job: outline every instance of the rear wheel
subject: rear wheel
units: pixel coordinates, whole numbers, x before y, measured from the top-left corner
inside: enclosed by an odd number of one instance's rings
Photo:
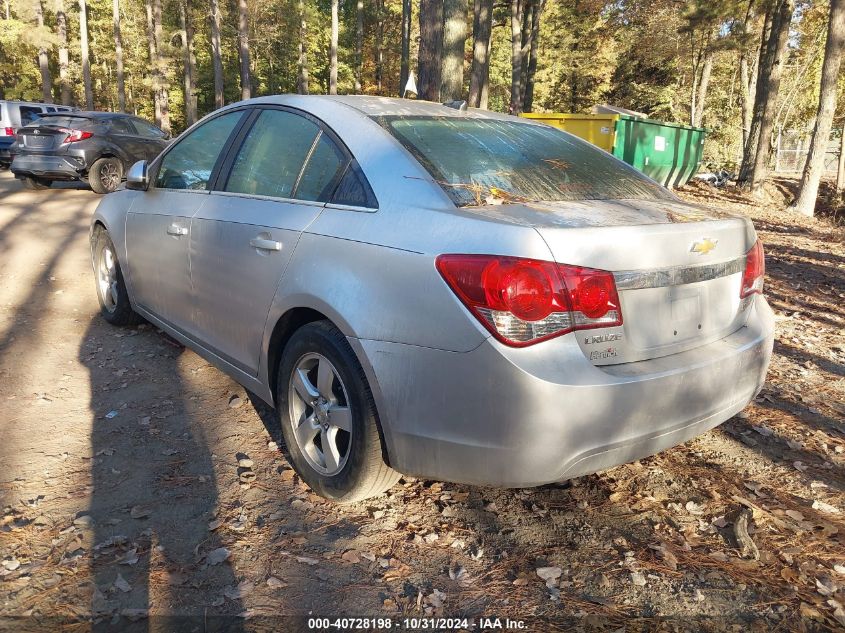
[[[277,385],[277,402],[288,459],[306,484],[321,496],[342,503],[354,502],[381,494],[395,484],[401,475],[386,464],[372,394],[363,371],[345,337],[335,326],[327,321],[320,321],[304,325],[293,335],[284,350],[280,363]]]
[[[88,174],[88,180],[92,190],[99,194],[105,194],[115,191],[121,183],[123,175],[123,168],[120,160],[113,157],[105,157],[97,160],[92,164]]]
[[[23,184],[25,188],[32,190],[41,190],[49,188],[52,184],[52,180],[38,178],[36,177],[27,176],[23,180]]]
[[[120,326],[135,325],[141,322],[142,318],[132,309],[114,246],[106,230],[100,227],[96,229],[93,241],[93,258],[97,288],[97,293],[103,318],[111,324]]]

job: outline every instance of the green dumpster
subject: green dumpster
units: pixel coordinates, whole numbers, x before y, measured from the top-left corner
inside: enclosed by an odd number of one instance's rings
[[[667,187],[676,187],[685,184],[696,172],[701,159],[706,129],[698,128],[623,114],[579,115],[555,113],[521,115],[555,126],[586,140],[604,149]],[[598,134],[595,130],[605,131],[609,125],[615,126],[611,134]]]
[[[613,151],[614,155],[667,187],[683,186],[696,172],[701,160],[706,129],[622,115],[616,123],[616,140]]]

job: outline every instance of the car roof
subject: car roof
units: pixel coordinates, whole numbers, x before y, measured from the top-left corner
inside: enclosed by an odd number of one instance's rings
[[[102,119],[124,117],[129,117],[129,115],[122,113],[118,113],[95,111],[65,111],[61,112],[52,112],[44,113],[41,118],[56,116],[72,117],[92,119]]]
[[[278,95],[253,99],[245,103],[291,105],[302,106],[311,101],[329,102],[351,108],[368,117],[395,116],[410,116],[475,118],[509,120],[515,120],[512,116],[474,108],[467,108],[463,111],[440,103],[406,98],[359,95]],[[524,119],[518,119],[522,122],[531,122]]]

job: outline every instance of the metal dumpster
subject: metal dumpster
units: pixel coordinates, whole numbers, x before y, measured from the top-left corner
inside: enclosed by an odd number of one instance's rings
[[[549,124],[580,137],[609,152],[667,187],[683,186],[696,172],[701,159],[706,129],[693,127],[622,114],[594,114],[590,115],[549,113],[530,113],[521,116]]]

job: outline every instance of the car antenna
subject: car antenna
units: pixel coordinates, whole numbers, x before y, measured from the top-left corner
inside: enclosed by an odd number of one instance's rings
[[[467,102],[464,100],[453,100],[451,101],[445,102],[442,104],[443,106],[455,109],[464,113],[467,109]]]

